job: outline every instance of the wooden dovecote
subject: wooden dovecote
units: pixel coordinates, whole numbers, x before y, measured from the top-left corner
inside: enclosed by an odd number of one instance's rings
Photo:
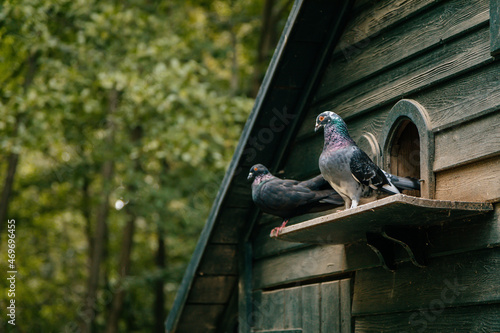
[[[291,15],[235,154],[167,322],[167,332],[377,332],[454,331],[458,327],[465,332],[499,332],[500,290],[500,122],[500,64],[497,51],[498,0],[464,0],[300,1],[295,2]],[[302,180],[319,174],[317,161],[322,148],[323,136],[314,133],[314,118],[324,110],[332,110],[345,119],[352,137],[379,165],[396,174],[409,172],[423,180],[421,192],[383,198],[358,207],[354,213],[331,211],[294,217],[281,235],[286,241],[269,238],[270,231],[281,224],[282,219],[261,213],[252,203],[245,172],[255,163],[263,163],[279,177]],[[285,110],[290,117],[285,127],[257,149],[259,134],[269,130],[271,119]],[[212,303],[209,296],[215,290],[221,291]],[[314,233],[319,233],[324,242],[320,243]]]

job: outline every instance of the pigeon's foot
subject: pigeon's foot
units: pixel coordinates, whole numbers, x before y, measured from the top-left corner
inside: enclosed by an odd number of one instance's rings
[[[270,237],[278,237],[279,234],[286,225],[288,221],[288,219],[287,219],[283,221],[282,225],[271,230]]]

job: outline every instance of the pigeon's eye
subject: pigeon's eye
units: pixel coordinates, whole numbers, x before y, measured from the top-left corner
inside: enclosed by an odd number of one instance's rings
[[[254,171],[258,171],[258,168],[256,167],[255,166]]]
[[[320,120],[321,122],[326,118],[324,116],[320,116],[319,118],[319,122]]]

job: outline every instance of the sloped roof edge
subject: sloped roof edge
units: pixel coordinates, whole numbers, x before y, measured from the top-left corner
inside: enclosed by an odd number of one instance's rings
[[[224,177],[209,215],[206,223],[201,233],[192,257],[188,265],[171,310],[168,316],[165,324],[166,332],[169,333],[173,331],[177,324],[188,296],[197,268],[198,269],[200,262],[221,207],[221,204],[231,183],[247,142],[268,90],[270,84],[287,43],[290,33],[299,13],[304,0],[295,0],[276,49],[259,90],[254,106],[246,123],[232,159]]]

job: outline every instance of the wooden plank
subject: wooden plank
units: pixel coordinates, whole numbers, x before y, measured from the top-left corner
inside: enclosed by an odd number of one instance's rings
[[[494,62],[459,78],[449,81],[435,89],[431,89],[417,94],[413,98],[425,106],[431,120],[433,131],[438,132],[492,111],[500,109],[500,62]]]
[[[253,266],[252,263],[252,246],[247,242],[239,242],[237,254],[238,262],[238,269],[239,273],[237,290],[238,294],[238,320],[239,318],[238,333],[249,333],[256,319],[252,316],[256,313],[252,303],[253,299],[252,286],[251,286]],[[260,293],[258,296],[260,301]]]
[[[340,333],[352,333],[351,326],[351,279],[344,279],[340,281],[340,316],[341,322]]]
[[[225,305],[200,305],[186,304],[179,321],[179,325],[175,328],[174,332],[205,332],[209,333],[216,332],[218,319],[224,311]]]
[[[228,300],[236,285],[237,277],[235,276],[197,276],[194,281],[192,288],[187,301],[189,303],[197,303],[220,304],[225,304]]]
[[[263,330],[280,329],[284,329],[284,290],[274,290],[276,291],[262,292],[262,298],[261,309],[263,312],[263,322],[262,324]]]
[[[436,173],[436,199],[443,200],[462,200],[483,202],[486,201],[497,202],[500,198],[500,170],[500,157],[497,156],[486,160],[473,163],[441,172]]]
[[[236,250],[236,245],[230,244],[208,244],[198,270],[198,275],[236,275],[238,272],[238,266]]]
[[[411,264],[402,265],[396,272],[389,272],[381,268],[358,271],[356,275],[352,310],[354,316],[405,311],[411,311],[430,306],[438,302],[445,307],[463,306],[482,303],[492,303],[500,301],[500,248],[494,248],[457,255],[436,258],[430,261],[429,266],[423,268],[419,268]]]
[[[435,172],[441,171],[477,160],[482,159],[500,154],[500,109],[499,112],[492,113],[486,116],[458,127],[449,129],[445,131],[437,133],[435,137],[435,159],[433,168]]]
[[[345,244],[365,239],[367,231],[379,231],[386,226],[412,226],[417,227],[433,225],[488,212],[493,209],[492,204],[484,203],[462,202],[433,200],[409,196],[402,194],[398,194],[353,208],[285,227],[281,232],[278,239],[295,242],[314,243]]]
[[[383,315],[365,316],[356,318],[355,333],[378,333],[382,332],[387,333],[424,332],[500,332],[500,304],[494,304],[442,309],[438,308],[440,304],[437,300],[435,304],[430,304],[420,312],[419,311],[387,314]]]
[[[308,246],[307,244],[299,243],[287,242],[283,242],[276,239],[270,237],[270,231],[281,224],[275,224],[260,226],[256,234],[252,240],[254,251],[254,259],[258,260],[267,257],[283,253]]]
[[[325,110],[333,110],[345,119],[360,115],[381,106],[394,103],[399,99],[448,79],[467,72],[472,68],[481,66],[492,62],[489,52],[489,33],[486,27],[464,37],[442,45],[433,51],[422,55],[391,70],[366,80],[348,90],[339,93],[325,99],[326,95],[316,97],[315,108]]]
[[[500,0],[490,0],[490,24],[491,46],[491,54],[496,57],[500,52]]]
[[[319,284],[313,284],[311,285],[307,285],[302,287],[302,298],[303,302],[302,309],[303,307],[302,317],[303,333],[316,333],[320,332],[320,325],[321,321],[320,316],[320,305],[321,299],[320,288]]]
[[[302,287],[299,286],[297,287],[288,288],[284,290],[284,329],[298,328],[302,328],[302,313],[304,310],[302,307]]]
[[[359,14],[348,24],[340,42],[336,52],[342,52],[344,56],[349,57],[350,51],[352,45],[356,50],[364,48],[375,36],[380,34],[385,30],[393,27],[417,14],[430,6],[434,5],[436,1],[430,0],[393,0],[391,1],[372,1],[373,6],[366,7],[364,11]]]
[[[486,1],[455,0],[442,3],[431,10],[405,22],[402,26],[392,29],[370,40],[365,47],[351,53],[349,57],[341,57],[329,66],[325,74],[326,79],[322,83],[318,95],[321,96],[327,93],[331,94],[379,72],[405,60],[406,58],[411,57],[437,46],[478,25],[487,22],[489,18],[489,7]]]
[[[321,332],[336,333],[340,333],[340,320],[341,322],[340,313],[340,281],[332,281],[330,282],[321,283],[320,287],[321,289]]]
[[[252,330],[262,330],[265,315],[263,310],[262,301],[262,290],[257,290],[251,293],[252,301],[252,312],[251,316],[244,317],[244,322],[250,324],[247,326],[251,326]],[[241,317],[241,312],[240,315]]]
[[[246,208],[230,208],[226,207],[221,211],[216,224],[214,228],[213,232],[210,238],[210,243],[229,244],[237,244],[238,240],[242,230],[246,227],[246,219],[250,214],[253,205],[249,203]],[[251,194],[247,194],[249,195],[251,201]]]
[[[275,257],[271,257],[264,260],[259,260],[254,263],[254,277],[253,285],[254,289],[259,289],[302,280],[308,278],[320,277],[326,275],[344,271],[346,264],[344,245],[333,246],[329,245],[319,246],[309,247]]]
[[[496,203],[494,212],[485,216],[484,215],[469,218],[465,224],[458,224],[450,223],[432,227],[427,230],[427,238],[428,252],[430,257],[434,257],[460,253],[487,248],[500,246],[500,205]]]

